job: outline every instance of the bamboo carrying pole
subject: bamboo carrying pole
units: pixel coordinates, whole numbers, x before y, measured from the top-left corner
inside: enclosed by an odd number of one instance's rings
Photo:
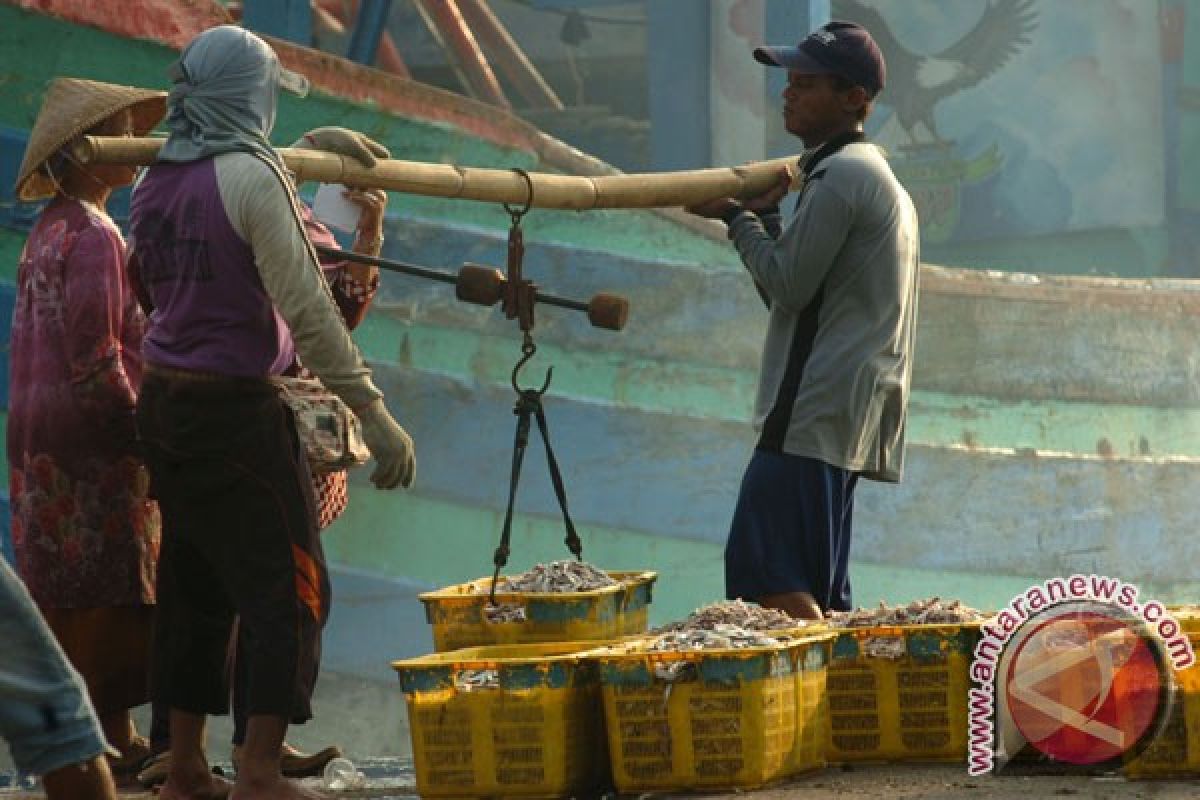
[[[405,193],[520,205],[527,203],[534,207],[572,210],[658,208],[685,206],[724,196],[747,198],[762,194],[775,184],[784,165],[795,164],[796,156],[734,167],[672,172],[590,176],[573,176],[545,173],[528,173],[530,181],[516,171],[397,160],[380,160],[374,168],[366,168],[350,157],[322,151],[282,148],[277,151],[298,179],[390,190]],[[75,145],[74,154],[79,162],[144,166],[153,164],[163,140],[159,138],[101,137],[85,136]]]

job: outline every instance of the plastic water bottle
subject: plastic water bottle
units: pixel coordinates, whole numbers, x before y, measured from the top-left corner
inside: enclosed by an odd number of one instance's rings
[[[353,789],[364,788],[366,781],[365,777],[349,759],[339,757],[331,760],[325,767],[323,775],[324,788],[334,790]]]

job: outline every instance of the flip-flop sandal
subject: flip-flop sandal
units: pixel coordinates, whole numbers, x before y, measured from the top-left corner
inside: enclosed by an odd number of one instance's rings
[[[338,746],[332,745],[312,754],[307,754],[298,750],[293,746],[285,742],[282,748],[280,768],[283,775],[289,778],[300,778],[317,776],[321,774],[328,763],[334,759],[342,756],[343,752]],[[241,753],[241,748],[235,746],[231,759],[236,772]]]
[[[142,736],[135,736],[131,742],[130,747],[119,757],[107,756],[110,771],[116,776],[132,775],[140,771],[147,760],[151,755],[151,750],[148,739]]]

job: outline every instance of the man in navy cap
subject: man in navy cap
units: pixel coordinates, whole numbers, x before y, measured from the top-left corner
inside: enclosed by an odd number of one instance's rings
[[[918,222],[913,203],[877,147],[865,142],[862,125],[885,83],[886,67],[880,50],[868,32],[852,22],[830,22],[793,47],[761,47],[753,53],[760,63],[789,70],[782,104],[785,128],[804,142],[806,152],[799,165],[804,181],[790,222],[782,226],[778,205],[792,181],[790,169],[765,195],[742,202],[723,197],[688,208],[693,214],[725,221],[728,234],[770,311],[753,422],[760,437],[744,476],[725,552],[727,597],[754,601],[799,617],[819,619],[828,611],[852,609],[848,569],[854,491],[859,477],[896,483],[901,478],[916,320],[919,252]]]

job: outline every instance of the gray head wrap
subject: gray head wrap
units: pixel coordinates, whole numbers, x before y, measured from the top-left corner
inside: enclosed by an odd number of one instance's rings
[[[234,151],[259,153],[284,168],[267,138],[274,124],[281,69],[277,56],[261,38],[239,27],[224,24],[205,31],[194,38],[184,49],[179,60],[170,67],[170,76],[174,83],[167,100],[169,135],[158,156],[159,161],[186,162]]]

